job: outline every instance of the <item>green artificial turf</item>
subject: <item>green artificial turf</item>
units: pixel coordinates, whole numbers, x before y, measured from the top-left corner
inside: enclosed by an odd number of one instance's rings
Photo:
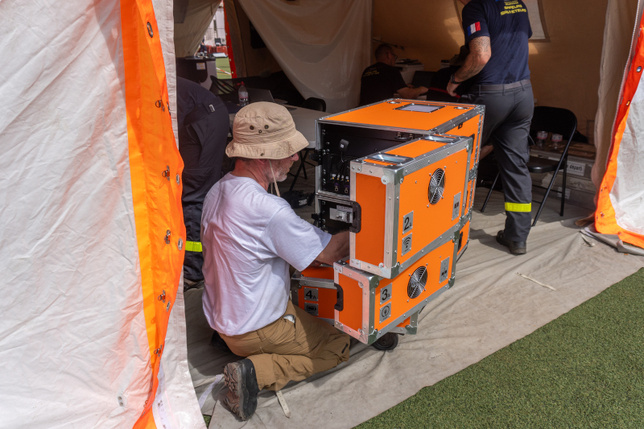
[[[230,71],[231,72],[229,57],[222,58],[216,58],[217,76],[218,79],[231,79]]]
[[[632,275],[529,335],[433,386],[421,389],[416,395],[357,427],[361,429],[464,428],[644,428],[644,268]]]

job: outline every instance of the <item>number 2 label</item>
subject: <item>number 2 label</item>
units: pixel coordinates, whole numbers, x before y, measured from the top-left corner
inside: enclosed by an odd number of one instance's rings
[[[403,221],[403,227],[402,234],[405,234],[410,231],[413,227],[413,212],[411,212],[404,216]]]

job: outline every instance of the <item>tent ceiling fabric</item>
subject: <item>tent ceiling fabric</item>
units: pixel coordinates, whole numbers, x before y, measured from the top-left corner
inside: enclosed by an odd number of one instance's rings
[[[176,17],[182,22],[175,22],[174,27],[174,39],[176,54],[177,57],[184,57],[194,55],[198,48],[208,27],[212,22],[216,11],[222,0],[174,0],[174,7],[178,10],[185,11],[185,16],[183,12],[181,17]]]
[[[288,77],[304,98],[316,97],[325,99],[328,111],[335,112],[355,107],[358,101],[361,72],[370,62],[372,0],[339,1],[335,0],[323,0],[295,2],[286,2],[279,0],[238,0],[269,49]]]

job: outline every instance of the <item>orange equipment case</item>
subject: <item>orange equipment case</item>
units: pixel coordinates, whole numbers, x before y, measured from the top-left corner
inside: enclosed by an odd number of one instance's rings
[[[296,304],[361,341],[375,346],[388,333],[416,333],[418,315],[428,302],[454,284],[455,264],[467,247],[479,152],[479,139],[485,108],[477,105],[396,99],[391,99],[325,117],[317,121],[316,172],[316,224],[331,233],[350,229],[350,260],[337,262],[332,267],[309,268],[294,276],[296,283],[292,288],[292,299]]]
[[[372,344],[388,333],[407,334],[416,334],[418,315],[428,302],[453,285],[454,281],[456,254],[458,250],[454,241],[447,242],[425,255],[395,278],[390,280],[368,272],[353,268],[345,262],[334,263],[333,267],[326,266],[306,269],[301,273],[296,273],[293,277],[294,283],[291,289],[293,302],[311,314],[334,325],[338,329],[367,344]]]
[[[335,309],[335,327],[366,344],[372,344],[388,332],[415,334],[417,326],[417,316],[427,304],[453,285],[456,249],[451,239],[422,257],[394,278],[389,279],[354,268],[342,262],[334,263],[334,280],[342,298],[342,310]]]
[[[469,171],[469,156],[473,140],[469,137],[430,135],[351,162],[350,179],[351,185],[350,200],[360,206],[360,220],[350,237],[350,266],[390,279],[395,277],[422,257],[447,241],[451,241],[460,230]]]
[[[479,137],[483,122],[484,106],[467,104],[412,100],[391,99],[325,117],[317,120],[316,143],[316,156],[318,163],[316,170],[316,205],[317,219],[319,226],[331,232],[342,230],[353,222],[351,212],[357,208],[350,202],[350,161],[423,137],[443,134],[455,136],[473,137],[473,143],[469,152],[468,193],[463,200],[465,212],[469,211],[471,207],[479,155]]]
[[[334,325],[335,316],[334,312],[337,304],[341,300],[339,296],[339,290],[334,283],[334,274],[333,267],[329,266],[322,266],[318,267],[309,267],[300,273],[296,272],[292,277],[291,292],[291,299],[294,304],[311,314]]]
[[[351,266],[388,278],[394,277],[422,255],[456,234],[463,240],[459,247],[464,251],[469,239],[469,229],[462,228],[470,217],[478,165],[480,131],[482,127],[484,106],[416,100],[391,99],[322,118],[317,122],[317,144],[319,165],[316,169],[316,211],[319,226],[333,233],[349,227],[351,232]],[[442,193],[438,200],[432,200],[430,188]]]

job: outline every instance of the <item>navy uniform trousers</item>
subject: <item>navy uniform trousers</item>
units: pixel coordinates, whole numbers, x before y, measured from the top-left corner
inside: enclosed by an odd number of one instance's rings
[[[506,220],[504,234],[506,239],[518,242],[526,241],[531,225],[532,181],[527,166],[529,158],[529,145],[528,138],[534,107],[534,102],[532,89],[529,79],[509,84],[499,85],[474,85],[463,98],[472,103],[486,105],[482,139],[483,144],[492,144],[502,180],[505,199]]]

